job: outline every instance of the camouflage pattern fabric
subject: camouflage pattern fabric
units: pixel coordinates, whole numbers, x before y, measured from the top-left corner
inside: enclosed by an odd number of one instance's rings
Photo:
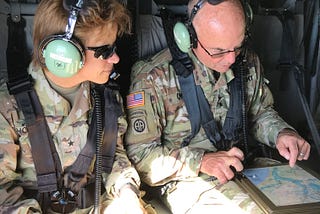
[[[170,186],[165,193],[163,197],[164,203],[172,209],[172,213],[189,213],[187,214],[210,213],[214,212],[217,213],[235,213],[239,214],[243,213],[258,214],[262,214],[264,213],[252,199],[246,194],[243,191],[233,180],[223,185],[219,184],[217,180],[204,174],[199,174],[198,177],[182,180],[170,182],[165,186]],[[256,158],[252,164],[256,167],[261,167],[279,164],[281,162],[266,158]],[[186,194],[191,193],[193,194]]]
[[[30,189],[36,188],[36,174],[31,152],[30,144],[24,118],[20,109],[18,109],[14,97],[9,95],[6,86],[2,85],[0,89],[0,197],[0,213],[41,213],[39,204],[36,200],[28,198],[24,198],[23,192],[23,188]],[[34,87],[40,99],[48,125],[52,135],[55,146],[60,158],[63,169],[73,164],[73,163],[86,143],[91,112],[93,105],[90,100],[90,86],[89,82],[82,83],[75,97],[74,105],[72,109],[68,101],[51,88],[41,69],[30,67],[29,72],[35,81]],[[131,165],[123,145],[123,136],[127,128],[126,118],[122,115],[118,120],[118,134],[115,160],[112,171],[110,175],[103,174],[103,179],[106,190],[102,200],[105,206],[117,196],[121,187],[129,183],[139,189],[140,182],[139,177],[136,171]],[[93,175],[93,164],[88,174],[88,178]],[[76,213],[88,213],[90,209],[88,210],[77,210]],[[120,94],[118,94],[118,99],[122,103]]]
[[[163,185],[173,181],[178,183],[177,188],[188,186],[180,183],[198,180],[200,165],[202,157],[205,152],[213,152],[217,150],[207,138],[203,129],[193,138],[188,147],[181,147],[181,143],[192,131],[185,104],[182,98],[179,83],[173,67],[169,63],[172,58],[168,49],[162,51],[150,59],[138,62],[134,65],[131,80],[130,93],[127,97],[127,106],[129,125],[125,140],[129,157],[135,165],[143,181],[152,186]],[[246,78],[247,102],[247,112],[250,131],[257,141],[261,142],[271,147],[275,147],[276,138],[280,130],[284,128],[292,128],[282,120],[273,108],[273,97],[267,86],[267,82],[264,78],[262,68],[258,58],[254,53],[249,52],[248,59],[249,71]],[[227,85],[234,77],[232,69],[220,75],[219,79],[215,79],[214,72],[206,67],[191,54],[195,67],[193,74],[197,85],[201,85],[206,97],[210,104],[213,115],[219,127],[223,125],[229,105],[230,97]],[[177,193],[182,201],[187,197],[199,197],[202,193],[193,191],[199,187],[191,185],[190,191],[181,191],[181,195]],[[185,201],[183,205],[188,206],[180,209],[186,210],[191,205]],[[207,187],[222,191],[209,183]],[[174,203],[175,199],[168,197],[169,203]],[[198,193],[198,196],[193,196]]]

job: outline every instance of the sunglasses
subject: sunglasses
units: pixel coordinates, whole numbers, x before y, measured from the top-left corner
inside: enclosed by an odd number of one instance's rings
[[[115,43],[111,45],[105,45],[97,47],[88,47],[85,49],[89,50],[94,51],[94,56],[95,58],[104,59],[104,60],[109,58],[113,56],[113,55],[116,51],[116,45]]]

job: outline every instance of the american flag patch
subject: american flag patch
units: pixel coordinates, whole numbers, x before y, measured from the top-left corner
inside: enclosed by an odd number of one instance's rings
[[[144,93],[142,90],[141,92],[137,92],[129,94],[127,97],[127,107],[128,109],[131,108],[137,107],[144,106],[145,102],[144,101]]]

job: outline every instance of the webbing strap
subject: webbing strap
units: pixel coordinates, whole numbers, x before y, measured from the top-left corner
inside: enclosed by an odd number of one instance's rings
[[[190,141],[198,132],[200,128],[200,124],[201,118],[200,112],[199,105],[196,98],[197,98],[197,91],[195,85],[194,78],[193,74],[191,74],[186,77],[180,76],[178,76],[178,78],[180,85],[183,101],[184,99],[189,116],[189,118],[191,122],[191,134],[186,138],[182,144],[182,147],[187,146],[190,142]],[[176,67],[175,70],[177,69]]]
[[[29,91],[31,92],[22,92],[15,95],[19,108],[22,109],[23,113],[25,116],[28,135],[31,145],[32,155],[37,174],[37,180],[38,188],[39,192],[49,192],[57,190],[58,186],[56,170],[61,173],[61,166],[58,155],[55,149],[51,136],[48,136],[48,128],[44,117],[42,112],[41,105],[34,90]]]
[[[87,141],[74,163],[72,164],[70,168],[65,171],[69,173],[68,175],[71,180],[75,181],[79,181],[86,175],[91,164],[95,153],[96,143],[96,132],[97,128],[96,122],[96,118],[93,115],[90,125],[87,135]],[[94,109],[93,114],[94,115],[96,115],[96,109]]]
[[[27,47],[25,38],[26,38],[24,29],[26,25],[25,19],[22,16],[19,22],[14,22],[10,16],[7,18],[8,32],[8,43],[6,53],[7,58],[8,80],[7,84],[8,88],[10,94],[15,94],[19,92],[28,91],[32,86],[30,83],[30,79],[27,71],[28,65],[30,61],[30,56],[27,51]]]
[[[86,175],[91,164],[96,151],[97,127],[97,120],[96,116],[98,108],[102,108],[98,111],[101,111],[104,118],[103,122],[104,128],[104,132],[102,148],[102,162],[102,172],[110,173],[113,165],[115,153],[117,137],[118,129],[118,125],[117,121],[122,112],[120,104],[116,98],[115,91],[115,87],[109,85],[114,84],[110,79],[106,86],[101,84],[101,87],[96,87],[97,89],[96,93],[104,93],[104,104],[100,106],[94,106],[93,116],[91,121],[89,130],[87,136],[87,143],[81,151],[76,160],[73,164],[68,170],[69,174],[69,178],[74,181],[78,181]],[[98,97],[94,99],[99,99]]]
[[[116,88],[117,87],[113,84],[112,80],[109,80],[108,85],[104,91],[105,106],[104,131],[104,143],[102,149],[102,170],[105,172],[109,173],[111,172],[114,160],[116,147],[117,143],[118,123],[118,119],[122,113],[122,109],[119,102],[117,100],[115,92]]]
[[[229,141],[235,141],[239,140],[240,130],[242,126],[242,122],[241,120],[242,116],[242,112],[241,108],[242,104],[241,89],[240,75],[236,75],[232,81],[228,83],[228,87],[230,90],[230,101],[229,106],[225,120],[222,128],[218,127],[210,108],[210,105],[207,100],[201,87],[202,86],[196,86],[198,103],[200,111],[201,119],[201,124],[205,131],[206,135],[210,141],[214,144],[217,149],[222,150],[229,150],[231,145]]]
[[[182,144],[182,147],[188,145],[190,141],[198,132],[201,126],[204,128],[206,135],[210,141],[214,144],[217,149],[222,150],[226,150],[230,149],[230,141],[238,141],[242,125],[242,105],[241,84],[240,75],[236,75],[235,78],[227,85],[230,89],[230,102],[229,106],[223,127],[219,128],[214,118],[209,104],[200,85],[195,85],[193,73],[189,75],[186,77],[178,76],[183,100],[185,102],[191,124],[191,134],[186,138]]]
[[[23,112],[26,121],[26,125],[32,149],[32,155],[37,174],[37,180],[39,192],[49,192],[57,190],[58,184],[57,179],[57,173],[61,173],[62,170],[59,158],[56,151],[49,131],[45,120],[41,105],[33,88],[31,78],[27,71],[29,60],[29,56],[27,52],[24,29],[26,22],[22,17],[19,22],[13,22],[10,16],[7,21],[9,32],[8,38],[7,55],[8,78],[7,86],[10,94],[15,96],[18,106]],[[18,59],[20,63],[16,63]]]
[[[205,96],[203,91],[200,86],[196,86],[197,88],[197,95],[198,101],[200,108],[201,119],[202,123],[202,127],[204,128],[206,135],[213,144],[217,147],[221,147],[222,142],[222,137],[216,122],[213,117],[213,113],[211,111],[210,106]],[[225,149],[223,148],[218,148],[221,149]]]
[[[239,132],[242,126],[242,107],[244,100],[242,100],[243,87],[242,86],[241,78],[243,78],[242,75],[239,70],[234,70],[235,77],[232,81],[228,83],[228,87],[230,91],[230,98],[229,109],[226,116],[225,122],[224,122],[222,134],[223,134],[223,139],[230,141],[233,140],[234,142],[238,138],[240,134]]]

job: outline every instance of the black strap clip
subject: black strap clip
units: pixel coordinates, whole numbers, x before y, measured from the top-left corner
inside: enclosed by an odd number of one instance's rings
[[[65,188],[64,189],[58,190],[51,193],[51,202],[50,207],[52,210],[53,211],[59,213],[70,213],[74,211],[77,207],[77,204],[76,195],[71,189]]]

